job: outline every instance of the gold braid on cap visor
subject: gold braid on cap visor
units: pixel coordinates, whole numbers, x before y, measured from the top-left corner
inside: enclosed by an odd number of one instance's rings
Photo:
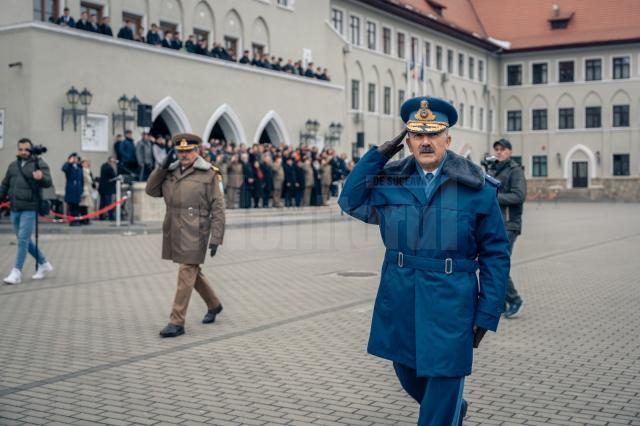
[[[409,132],[416,133],[438,133],[444,130],[448,127],[448,123],[444,122],[430,121],[432,122],[417,121],[411,120],[406,123],[406,128]]]

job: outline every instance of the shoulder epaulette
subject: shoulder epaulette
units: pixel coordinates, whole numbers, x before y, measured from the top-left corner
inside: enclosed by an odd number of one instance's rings
[[[496,187],[500,187],[501,186],[501,182],[497,179],[487,174],[485,174],[485,181],[492,185]]]

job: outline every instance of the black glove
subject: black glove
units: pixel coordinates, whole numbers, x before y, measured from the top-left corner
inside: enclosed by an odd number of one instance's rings
[[[177,156],[176,152],[174,148],[172,148],[167,154],[167,156],[162,164],[162,169],[168,169],[171,164],[175,161],[177,160]]]
[[[480,327],[474,327],[474,331],[473,348],[478,348],[479,345],[487,331],[487,329]]]
[[[218,247],[218,245],[216,244],[211,244],[209,245],[210,253],[210,257],[214,257],[217,251]]]
[[[402,132],[391,140],[386,142],[378,147],[378,151],[386,157],[390,159],[391,158],[402,149],[402,143],[407,133],[406,127]]]

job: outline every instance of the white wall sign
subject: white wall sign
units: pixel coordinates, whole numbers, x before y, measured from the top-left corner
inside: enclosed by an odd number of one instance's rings
[[[4,127],[5,115],[5,111],[4,109],[0,109],[0,149],[3,149],[4,145]]]
[[[303,65],[305,69],[306,69],[309,63],[312,62],[313,62],[312,55],[312,50],[310,49],[304,48],[303,51]]]
[[[88,114],[88,119],[82,118],[81,127],[81,151],[104,152],[108,152],[108,116],[99,114]]]

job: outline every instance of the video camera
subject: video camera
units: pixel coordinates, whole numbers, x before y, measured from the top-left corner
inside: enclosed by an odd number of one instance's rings
[[[29,150],[29,153],[30,151],[31,155],[38,156],[43,154],[47,152],[48,148],[42,145],[33,145]]]
[[[495,156],[486,154],[485,158],[480,162],[481,164],[484,168],[487,173],[489,173],[489,171],[495,171],[498,161],[498,160]]]

